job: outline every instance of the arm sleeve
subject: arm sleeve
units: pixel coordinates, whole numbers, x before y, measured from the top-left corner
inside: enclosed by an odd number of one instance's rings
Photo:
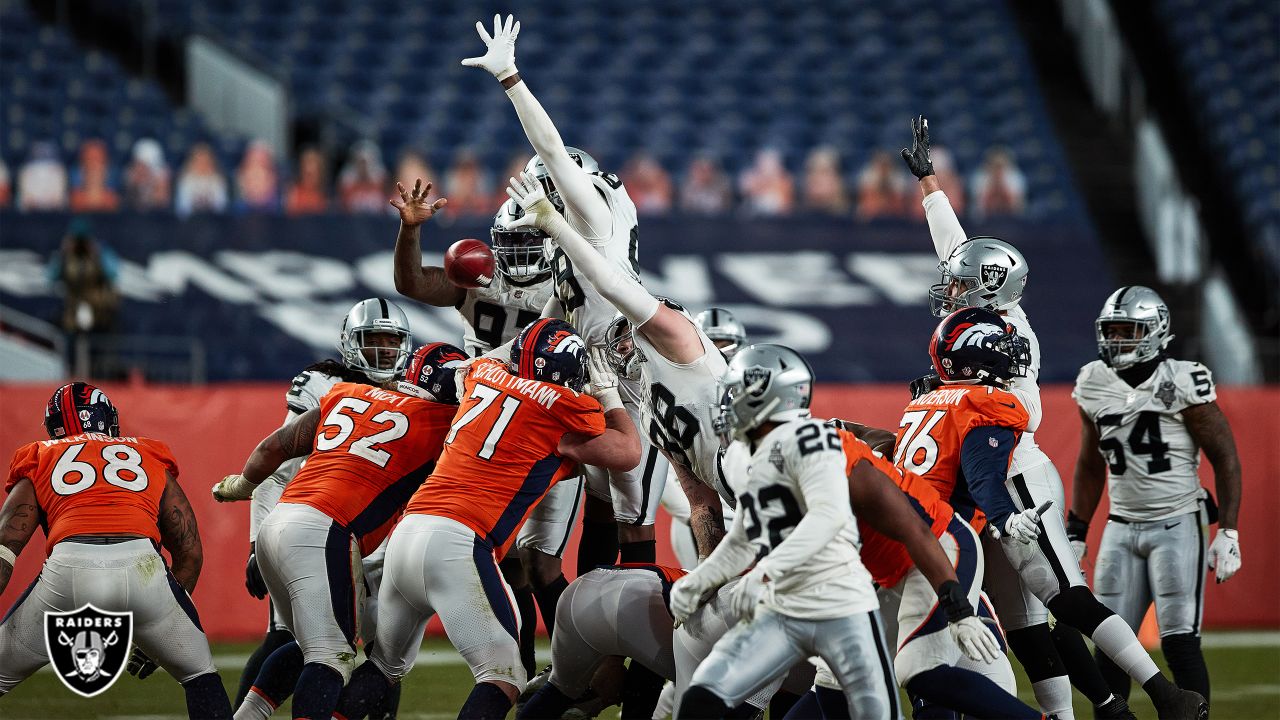
[[[607,238],[612,216],[607,200],[602,196],[588,175],[569,155],[561,138],[550,117],[529,89],[526,82],[519,82],[507,92],[529,141],[547,168],[565,205],[565,213],[580,220],[584,234],[597,241]]]
[[[751,543],[747,540],[742,513],[736,513],[726,535],[707,558],[698,565],[690,574],[697,575],[699,580],[705,580],[710,586],[717,587],[740,574],[751,565],[757,556],[757,552]]]
[[[957,246],[965,241],[967,237],[950,202],[943,191],[939,190],[929,194],[922,201],[931,236],[937,253],[940,260],[946,259]]]
[[[630,277],[610,262],[593,247],[573,228],[569,222],[557,214],[551,217],[548,230],[553,240],[567,255],[579,273],[586,277],[601,295],[612,304],[637,328],[647,322],[658,312],[659,302],[635,279]]]
[[[835,539],[843,527],[853,521],[843,452],[824,449],[802,457],[797,470],[798,485],[806,507],[805,515],[788,536],[761,561],[768,576],[774,580],[782,578],[806,562]]]
[[[1004,485],[1013,451],[1017,444],[1018,436],[1013,430],[1003,427],[983,426],[971,429],[966,435],[961,447],[961,467],[973,500],[993,524],[1002,529],[1009,516],[1017,512]]]

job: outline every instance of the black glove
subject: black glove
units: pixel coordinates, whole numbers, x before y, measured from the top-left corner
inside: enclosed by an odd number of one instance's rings
[[[918,180],[935,174],[929,155],[930,145],[930,140],[927,120],[922,115],[911,121],[913,136],[913,145],[911,149],[903,148],[900,152],[910,171]]]
[[[245,586],[250,595],[258,599],[262,599],[267,597],[268,591],[259,568],[255,553],[251,544],[251,551],[248,558],[245,573]]]
[[[1089,527],[1089,523],[1082,519],[1072,511],[1068,511],[1066,522],[1066,534],[1069,541],[1076,542],[1086,542]]]
[[[924,395],[940,387],[942,383],[939,376],[933,372],[915,379],[909,385],[912,400],[915,400]]]
[[[157,663],[139,649],[135,647],[132,651],[126,666],[127,672],[141,680],[146,678],[152,674],[158,667]]]
[[[949,622],[955,622],[975,614],[973,605],[969,603],[967,596],[962,586],[956,580],[947,580],[938,589],[939,606],[944,610]]]

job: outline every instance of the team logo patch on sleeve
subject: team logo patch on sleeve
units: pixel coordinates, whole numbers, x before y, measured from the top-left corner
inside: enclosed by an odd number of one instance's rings
[[[1170,381],[1163,381],[1153,395],[1162,402],[1166,407],[1166,409],[1171,409],[1176,397],[1176,391],[1174,383]]]
[[[50,662],[59,678],[70,690],[83,697],[93,697],[107,690],[122,674],[130,652],[133,624],[132,612],[110,612],[101,610],[90,604],[70,612],[46,612],[44,626],[46,648]]]

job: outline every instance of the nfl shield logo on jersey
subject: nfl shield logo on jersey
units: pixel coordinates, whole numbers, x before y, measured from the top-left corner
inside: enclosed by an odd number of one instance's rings
[[[116,613],[101,610],[90,604],[71,612],[46,612],[44,625],[46,646],[50,662],[61,681],[72,691],[84,697],[93,697],[107,690],[122,675],[130,650],[133,620],[131,612]]]
[[[986,289],[993,291],[999,289],[1004,283],[1008,273],[1008,268],[1000,265],[988,264],[984,264],[981,269],[981,275],[983,283]]]

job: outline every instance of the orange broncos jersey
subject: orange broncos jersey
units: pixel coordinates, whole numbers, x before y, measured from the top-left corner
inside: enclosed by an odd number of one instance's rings
[[[306,504],[323,512],[356,536],[364,552],[375,548],[387,534],[409,498],[433,470],[456,407],[362,384],[344,382],[336,384],[320,401],[320,420],[311,454],[281,495],[280,502]]]
[[[170,450],[164,443],[149,438],[113,437],[97,433],[87,433],[66,438],[34,442],[20,448],[13,458],[5,488],[8,492],[23,477],[33,482],[39,507],[46,515],[46,554],[63,538],[75,535],[138,535],[160,543],[160,533],[157,523],[160,501],[166,485],[166,473],[176,478],[179,470]]]
[[[975,530],[980,532],[986,524],[986,518],[976,505],[963,478],[960,455],[963,442],[970,430],[981,427],[1008,427],[1019,439],[1029,420],[1027,411],[1012,393],[991,386],[954,384],[944,386],[920,397],[907,406],[897,435],[895,449],[895,464],[926,479],[937,491]]]
[[[915,474],[900,469],[878,454],[847,430],[837,429],[846,455],[846,475],[851,474],[854,466],[862,459],[870,461],[874,468],[889,477],[907,496],[910,503],[923,520],[929,523],[935,537],[942,537],[955,513],[929,482]],[[880,587],[895,587],[914,565],[904,545],[878,532],[859,518],[858,526],[861,543],[860,555],[863,564]]]
[[[502,362],[483,358],[472,365],[463,384],[463,400],[434,473],[414,495],[405,512],[447,517],[461,522],[494,547],[497,558],[503,557],[530,511],[554,484],[572,473],[576,464],[555,454],[560,441],[567,432],[598,436],[605,431],[604,411],[598,401],[563,386],[525,379],[510,373]]]

